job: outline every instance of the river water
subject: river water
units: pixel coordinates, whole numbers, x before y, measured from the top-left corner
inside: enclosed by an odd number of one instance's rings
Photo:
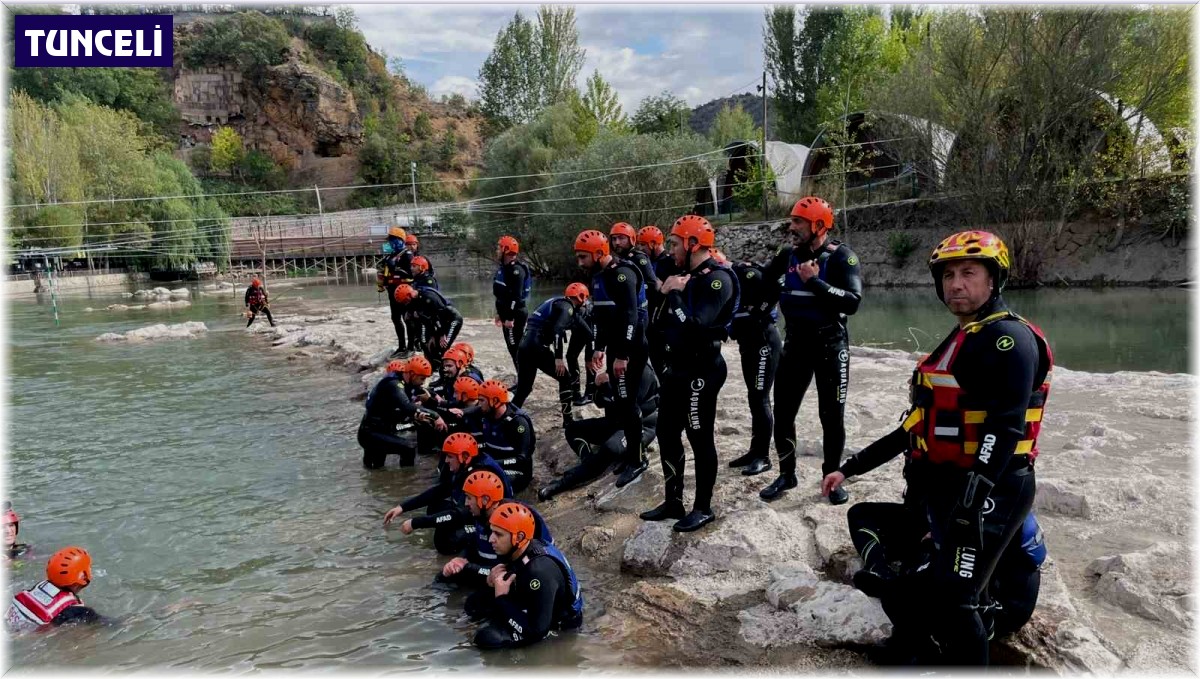
[[[363,405],[349,398],[359,383],[356,375],[308,361],[287,361],[260,338],[242,332],[241,296],[192,296],[193,306],[173,311],[83,311],[126,300],[109,290],[60,297],[61,326],[55,327],[48,297],[9,301],[8,493],[22,517],[22,540],[35,544],[33,557],[10,573],[9,592],[38,580],[48,554],[70,543],[90,549],[98,576],[82,597],[117,624],[16,638],[9,648],[12,668],[82,665],[125,669],[167,667],[195,670],[386,666],[397,669],[479,669],[491,666],[613,667],[625,657],[587,629],[522,651],[480,654],[469,645],[472,626],[461,614],[462,594],[429,586],[441,562],[428,536],[381,529],[385,510],[430,482],[428,461],[414,470],[364,471],[354,435]],[[1013,306],[1046,329],[1061,365],[1082,370],[1187,370],[1187,292],[1180,290],[1047,291],[1012,294]],[[871,290],[851,325],[854,342],[926,351],[949,329],[948,316],[932,299],[932,291]],[[123,345],[93,342],[102,333],[191,320],[204,321],[211,331],[200,339]],[[355,304],[379,304],[372,286],[307,284],[275,290],[272,306],[286,313],[289,298]],[[491,312],[490,284],[452,279],[443,286],[468,317]],[[602,584],[583,570],[584,589]],[[555,294],[556,286],[539,286],[538,293]]]

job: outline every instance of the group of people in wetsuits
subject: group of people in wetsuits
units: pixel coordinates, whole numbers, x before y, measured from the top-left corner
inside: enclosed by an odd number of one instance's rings
[[[769,502],[798,487],[796,418],[803,398],[815,378],[822,438],[821,495],[837,506],[850,501],[845,483],[903,454],[906,490],[897,503],[855,503],[847,513],[848,528],[863,563],[853,584],[882,602],[895,627],[883,660],[911,664],[986,665],[989,639],[1014,631],[1028,620],[1036,602],[1045,544],[1033,513],[1037,443],[1054,360],[1041,330],[1009,309],[1002,296],[1011,264],[1009,250],[997,235],[975,230],[952,234],[936,246],[928,261],[937,295],[958,323],[912,373],[910,406],[895,430],[843,461],[850,355],[848,323],[863,299],[859,257],[846,244],[830,238],[835,213],[826,201],[810,195],[794,204],[787,226],[790,239],[769,260],[731,262],[717,249],[715,229],[703,216],[684,215],[668,231],[618,222],[607,232],[583,230],[573,244],[581,278],[529,312],[532,272],[512,235],[499,239],[494,287],[496,318],[517,373],[515,385],[483,379],[469,345],[453,342],[463,320],[444,297],[423,286],[405,274],[403,242],[399,238],[379,278],[401,316],[419,318],[416,333],[393,316],[402,351],[419,347],[425,354],[389,364],[386,377],[371,391],[359,436],[367,468],[379,468],[389,452],[399,452],[402,466],[412,464],[418,451],[440,452],[438,484],[387,512],[385,523],[422,508],[426,514],[402,522],[404,532],[431,527],[438,551],[453,556],[437,577],[476,587],[467,611],[489,622],[476,634],[476,644],[488,648],[532,643],[553,629],[578,627],[583,612],[578,580],[533,506],[511,498],[531,484],[536,440],[533,420],[522,410],[540,371],[557,381],[564,435],[580,462],[536,491],[539,502],[595,481],[611,469],[617,488],[633,482],[649,467],[648,448],[656,438],[663,474],[663,502],[639,514],[646,521],[672,520],[675,532],[696,532],[716,519],[711,497],[720,466],[714,431],[718,397],[728,375],[721,344],[736,341],[752,419],[750,447],[727,463],[749,477],[772,470],[772,439],[779,473],[758,495]],[[684,504],[685,435],[694,455],[695,485],[691,507]],[[394,435],[397,423],[417,427],[416,446]],[[589,402],[601,409],[602,417],[578,417]],[[439,380],[425,387],[437,367]]]

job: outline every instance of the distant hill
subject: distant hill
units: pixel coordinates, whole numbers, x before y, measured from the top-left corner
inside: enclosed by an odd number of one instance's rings
[[[719,111],[726,105],[733,107],[740,103],[742,107],[754,120],[756,125],[759,125],[762,117],[762,99],[759,95],[751,93],[744,93],[710,101],[693,109],[689,121],[691,129],[700,134],[707,134],[714,122]],[[768,138],[773,138],[773,107],[768,110],[767,133]]]

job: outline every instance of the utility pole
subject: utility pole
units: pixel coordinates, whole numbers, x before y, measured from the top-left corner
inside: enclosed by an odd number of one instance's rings
[[[415,177],[416,161],[410,162],[411,179],[412,183],[413,205],[414,210],[413,217],[410,227],[415,226],[417,213],[417,189]]]
[[[764,220],[769,220],[769,202],[768,198],[769,190],[766,182],[767,176],[766,145],[767,111],[767,90],[766,81],[767,73],[764,71],[762,75],[762,82],[760,89],[762,96],[761,130],[760,135],[760,157],[759,161],[760,173],[760,179],[762,182],[763,200],[762,207]]]

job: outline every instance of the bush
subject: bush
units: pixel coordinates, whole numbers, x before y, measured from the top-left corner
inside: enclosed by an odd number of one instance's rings
[[[895,259],[897,268],[903,267],[907,260],[920,244],[916,237],[909,233],[901,231],[894,231],[888,235],[888,251]]]
[[[415,118],[413,123],[412,130],[415,138],[423,140],[429,138],[433,132],[432,124],[428,115],[424,112],[419,112]]]
[[[195,31],[178,41],[179,56],[189,68],[212,66],[236,65],[253,75],[258,75],[267,67],[283,63],[286,59],[291,39],[281,22],[256,11],[239,13],[221,20],[197,24]]]

